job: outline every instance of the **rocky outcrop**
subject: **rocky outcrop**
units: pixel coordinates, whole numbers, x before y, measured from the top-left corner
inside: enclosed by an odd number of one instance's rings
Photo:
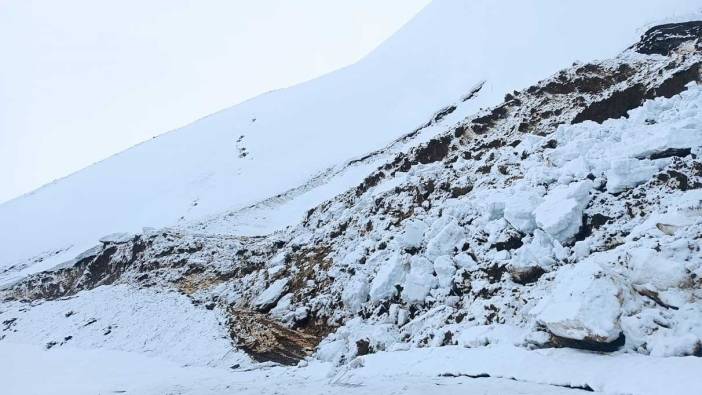
[[[694,41],[702,38],[702,21],[689,21],[691,22],[666,24],[653,27],[646,31],[639,42],[632,47],[634,51],[644,54],[649,54],[670,55],[672,51],[687,43],[695,44]]]

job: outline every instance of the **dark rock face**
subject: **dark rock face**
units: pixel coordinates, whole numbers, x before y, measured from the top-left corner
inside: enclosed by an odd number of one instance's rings
[[[147,246],[142,238],[138,237],[126,243],[111,244],[107,242],[99,252],[88,255],[76,262],[72,266],[52,271],[42,272],[28,278],[16,286],[13,298],[22,299],[55,299],[72,295],[80,291],[114,283],[131,265],[141,257]]]
[[[688,83],[695,81],[700,82],[700,63],[696,63],[686,69],[678,71],[655,87],[648,89],[642,84],[636,84],[620,91],[616,91],[608,97],[590,104],[573,119],[572,123],[579,123],[588,120],[601,123],[609,119],[617,119],[623,117],[628,117],[628,111],[640,106],[647,100],[659,97],[664,97],[669,98],[680,93],[685,90]]]
[[[655,152],[648,156],[647,159],[655,160],[658,159],[676,157],[685,157],[691,154],[691,148],[671,148],[661,151]]]
[[[632,47],[635,51],[644,54],[649,54],[670,55],[671,52],[685,42],[697,38],[702,38],[702,21],[689,21],[691,22],[666,24],[654,27],[645,32],[640,41]]]
[[[578,340],[561,337],[552,334],[551,345],[558,348],[572,348],[598,352],[613,352],[618,350],[624,345],[626,340],[623,332],[618,338],[610,342],[603,342],[598,339],[588,339]]]
[[[642,84],[638,84],[614,93],[610,97],[594,103],[586,108],[573,119],[573,123],[579,123],[588,120],[601,123],[608,119],[615,119],[627,116],[627,112],[641,105],[645,99],[646,89]]]
[[[514,282],[518,284],[524,285],[533,283],[539,280],[542,275],[546,273],[544,269],[538,266],[531,266],[533,267],[519,268],[511,268],[510,271],[511,277]]]
[[[369,354],[372,352],[369,341],[365,339],[361,339],[356,342],[357,353],[356,351],[357,356],[361,356]]]
[[[449,151],[449,144],[452,138],[448,137],[444,137],[442,138],[430,140],[427,144],[419,148],[416,152],[416,158],[419,163],[424,164],[432,163],[444,159]]]
[[[693,81],[700,82],[700,63],[696,63],[686,70],[682,70],[676,73],[670,78],[665,81],[651,92],[650,91],[647,98],[660,97],[670,98],[680,93],[685,90],[687,84]]]

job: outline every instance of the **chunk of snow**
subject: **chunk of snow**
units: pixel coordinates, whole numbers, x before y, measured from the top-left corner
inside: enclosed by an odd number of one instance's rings
[[[369,294],[371,301],[378,301],[390,298],[395,295],[397,291],[396,286],[401,285],[405,277],[405,271],[403,259],[399,253],[397,253],[392,255],[380,263],[380,268],[371,282]]]
[[[458,243],[464,236],[463,229],[458,224],[456,220],[452,220],[444,227],[432,238],[427,243],[425,255],[428,259],[435,259],[442,255],[454,255],[454,249]]]
[[[526,192],[517,193],[509,197],[505,204],[504,217],[514,228],[523,233],[531,233],[536,227],[533,211],[541,204],[542,200],[541,196],[534,191]]]
[[[619,337],[621,330],[619,321],[621,306],[620,296],[621,290],[618,285],[599,264],[591,260],[585,260],[571,267],[566,267],[560,270],[554,280],[555,286],[543,300],[532,311],[540,323],[546,326],[551,333],[561,337],[578,340],[584,340],[607,343],[613,341]]]
[[[689,277],[686,270],[684,263],[671,259],[667,258],[661,253],[649,248],[637,248],[629,251],[629,264],[631,272],[630,278],[633,283],[642,285],[649,284],[653,285],[657,290],[664,290],[668,288],[681,286]]]
[[[674,336],[652,336],[648,341],[647,347],[650,351],[650,355],[654,357],[667,357],[692,355],[702,348],[702,339],[694,334],[688,333],[683,334],[677,334]]]
[[[134,235],[129,233],[113,233],[102,237],[98,240],[102,243],[106,243],[119,244],[126,243],[134,239]]]
[[[436,286],[438,280],[433,275],[434,266],[429,260],[421,256],[413,256],[410,260],[410,270],[406,278],[401,296],[403,300],[409,303],[420,303],[424,301],[430,290]]]
[[[493,344],[507,343],[511,345],[517,345],[522,344],[529,332],[525,328],[521,328],[509,325],[479,325],[461,329],[458,336],[458,344],[468,348],[481,347]]]
[[[349,308],[354,313],[359,311],[368,298],[369,292],[369,286],[367,277],[364,275],[356,275],[351,278],[345,286],[341,296],[343,301]]]
[[[613,161],[607,175],[607,191],[611,193],[617,193],[634,187],[649,180],[659,169],[651,160],[640,160],[628,158],[629,159],[621,159]]]
[[[555,188],[546,195],[543,202],[534,211],[535,219],[537,225],[555,239],[559,241],[564,241],[573,237],[578,231],[582,223],[582,214],[590,199],[589,193],[593,186],[591,181],[587,180],[564,186],[559,186]]]
[[[540,267],[548,269],[557,262],[554,258],[554,240],[542,230],[537,229],[529,242],[523,245],[515,251],[510,261],[510,265],[515,268]]]
[[[434,266],[434,270],[437,275],[439,286],[443,288],[448,288],[452,285],[453,281],[453,277],[456,272],[456,268],[455,264],[450,256],[444,255],[435,259],[433,264]]]
[[[478,266],[477,262],[468,254],[464,252],[459,254],[454,257],[454,259],[458,267],[470,270],[475,270]]]
[[[421,246],[424,238],[424,233],[428,228],[427,224],[422,221],[412,219],[406,222],[404,229],[395,237],[394,241],[399,247],[404,249],[409,248],[416,248]]]

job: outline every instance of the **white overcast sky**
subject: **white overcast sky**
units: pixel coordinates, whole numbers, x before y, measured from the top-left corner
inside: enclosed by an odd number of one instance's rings
[[[357,61],[397,30],[427,4],[428,0],[53,0],[0,0],[0,202],[13,198],[161,133],[184,125],[196,119],[264,92],[304,81]]]

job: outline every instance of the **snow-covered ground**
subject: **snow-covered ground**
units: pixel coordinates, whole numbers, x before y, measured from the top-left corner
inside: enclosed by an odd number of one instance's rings
[[[161,227],[244,208],[297,187],[325,169],[377,149],[424,124],[437,110],[461,101],[479,82],[485,81],[485,87],[460,110],[465,116],[484,106],[498,104],[506,92],[523,87],[576,61],[613,56],[633,42],[646,25],[697,12],[701,9],[698,0],[596,1],[581,2],[543,1],[480,1],[440,0],[431,4],[403,29],[359,63],[323,77],[292,88],[269,93],[142,144],[38,190],[0,206],[0,268],[26,274],[49,268],[94,245],[99,237],[116,231],[139,232],[142,227]],[[268,220],[267,216],[254,216],[253,221]]]
[[[357,358],[342,368],[314,361],[302,363],[299,367],[289,368],[260,366],[254,369],[232,369],[205,367],[186,367],[158,358],[147,357],[141,354],[102,350],[88,350],[69,347],[46,351],[39,347],[3,342],[0,346],[0,354],[12,354],[13,358],[0,358],[0,369],[4,378],[0,385],[4,395],[31,395],[60,394],[85,395],[122,393],[151,395],[172,394],[253,394],[307,394],[311,395],[334,394],[397,394],[416,395],[433,393],[450,394],[488,394],[561,395],[585,393],[592,391],[610,394],[635,394],[639,395],[684,394],[699,386],[699,372],[702,367],[702,359],[692,357],[670,358],[655,358],[633,355],[610,356],[574,350],[554,350],[528,351],[513,347],[493,347],[472,349],[456,347],[444,347],[380,353]]]
[[[0,307],[1,339],[5,342],[29,344],[47,349],[57,349],[65,347],[79,347],[85,349],[104,349],[140,353],[147,356],[159,356],[180,364],[230,366],[234,364],[250,365],[250,358],[232,347],[225,324],[226,318],[217,310],[209,310],[202,306],[194,306],[189,298],[174,291],[169,292],[149,289],[140,289],[125,285],[100,287],[69,298],[41,303],[30,307],[23,303],[5,303]]]

